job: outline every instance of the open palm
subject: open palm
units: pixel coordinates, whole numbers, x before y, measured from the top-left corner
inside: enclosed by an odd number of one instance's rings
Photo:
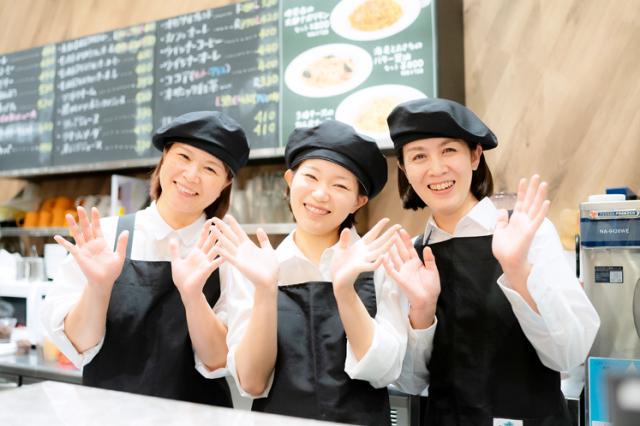
[[[380,234],[389,221],[388,217],[379,221],[376,225],[359,240],[349,247],[349,243],[350,233],[349,229],[343,229],[340,235],[339,243],[333,254],[330,267],[331,274],[334,287],[334,291],[353,284],[360,273],[375,270],[381,265],[383,256],[386,252],[393,242],[392,238],[395,233],[401,226],[395,225],[386,230],[381,236]]]
[[[493,253],[505,272],[513,270],[524,270],[527,266],[527,255],[534,236],[544,219],[549,209],[549,202],[546,198],[547,194],[547,185],[545,181],[541,183],[539,175],[534,175],[528,184],[526,179],[521,179],[518,188],[517,202],[510,218],[505,210],[501,210],[498,217],[492,243],[492,249]]]
[[[394,244],[389,251],[389,255],[385,257],[384,262],[385,269],[403,291],[412,308],[422,310],[430,308],[435,312],[435,305],[441,290],[439,273],[436,266],[435,259],[429,247],[425,247],[423,251],[423,262],[419,257],[407,232],[401,228],[398,237],[394,237]]]
[[[75,239],[75,246],[59,235],[54,236],[55,241],[64,247],[73,256],[87,280],[89,285],[101,286],[105,291],[110,291],[115,281],[121,273],[124,262],[128,237],[127,230],[119,235],[115,253],[107,243],[101,229],[99,211],[94,207],[91,211],[92,218],[90,222],[84,207],[78,207],[78,224],[71,214],[67,214],[66,219],[69,226],[71,236]]]
[[[269,241],[267,234],[260,227],[256,233],[260,246],[256,245],[248,236],[235,219],[230,214],[225,217],[228,224],[217,218],[214,220],[215,228],[214,232],[220,241],[216,249],[221,256],[235,267],[258,288],[272,288],[277,285],[279,270],[279,265],[276,253]]]
[[[184,258],[180,256],[178,244],[177,240],[173,239],[169,242],[169,246],[171,258],[171,268],[173,281],[183,299],[192,297],[196,297],[201,294],[204,286],[208,278],[219,266],[224,261],[217,254],[214,249],[216,238],[214,234],[210,232],[211,220],[209,220],[204,225],[198,242]]]

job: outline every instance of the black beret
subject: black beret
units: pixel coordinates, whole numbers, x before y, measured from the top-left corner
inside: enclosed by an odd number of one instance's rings
[[[184,114],[176,118],[170,123],[156,130],[152,137],[153,146],[162,151],[167,143],[179,142],[191,145],[215,156],[228,166],[232,173],[236,175],[237,171],[247,163],[249,155],[249,145],[244,132],[237,122],[221,112],[215,111],[198,111]]]
[[[394,108],[387,120],[395,151],[399,157],[402,153],[402,147],[408,143],[420,139],[439,137],[461,139],[468,142],[480,144],[485,151],[497,147],[497,139],[493,132],[470,110],[461,104],[450,100],[438,98],[423,98],[403,103]]]
[[[345,168],[354,174],[369,198],[375,197],[383,188],[387,180],[387,162],[374,140],[365,137],[357,133],[354,128],[344,123],[333,120],[327,120],[315,127],[307,128],[296,128],[291,134],[285,149],[285,160],[287,168],[291,169],[306,159],[314,158],[327,160],[335,163]]]

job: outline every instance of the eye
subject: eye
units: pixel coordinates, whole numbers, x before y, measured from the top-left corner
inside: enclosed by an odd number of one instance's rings
[[[443,153],[454,153],[458,151],[455,148],[451,147],[446,147],[445,149],[444,147]]]
[[[302,175],[308,179],[312,180],[317,181],[317,179],[313,174],[309,173],[305,173]]]
[[[183,153],[178,153],[178,156],[186,160],[189,160],[189,156]]]
[[[426,155],[422,153],[418,153],[411,157],[411,161],[418,161],[426,158]]]
[[[207,173],[217,174],[216,170],[214,168],[210,167],[205,167],[205,171],[209,172]]]
[[[350,189],[346,186],[342,184],[335,184],[334,187],[344,190],[348,190]]]

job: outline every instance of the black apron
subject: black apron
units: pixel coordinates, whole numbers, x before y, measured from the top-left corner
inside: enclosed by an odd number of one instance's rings
[[[466,425],[493,425],[493,418],[522,420],[525,426],[571,425],[570,417],[560,385],[560,374],[543,365],[536,352],[522,330],[505,295],[496,282],[503,271],[491,251],[492,235],[483,237],[455,238],[431,245],[441,279],[441,292],[437,302],[436,314],[438,321],[435,333],[432,356],[427,366],[430,373],[430,382],[426,423],[431,426]],[[424,246],[417,238],[415,247],[421,259]]]
[[[232,407],[228,385],[224,379],[205,379],[195,368],[194,354],[188,331],[185,310],[178,291],[172,280],[171,263],[166,261],[138,261],[130,259],[130,255],[135,219],[135,213],[119,218],[117,236],[124,230],[129,230],[129,241],[123,271],[114,284],[108,309],[104,342],[102,348],[92,361],[83,368],[83,384],[96,387],[194,402]],[[217,269],[207,281],[203,290],[207,300],[212,307],[218,299],[220,294],[219,274]]]
[[[346,355],[346,335],[338,311],[331,282],[309,282],[300,284],[280,286],[278,290],[278,349],[273,383],[268,397],[254,400],[252,410],[329,421],[369,425],[390,425],[389,396],[386,388],[376,389],[369,382],[351,379],[344,371]],[[377,310],[375,289],[372,272],[360,275],[355,284],[356,291],[371,317],[375,317]]]

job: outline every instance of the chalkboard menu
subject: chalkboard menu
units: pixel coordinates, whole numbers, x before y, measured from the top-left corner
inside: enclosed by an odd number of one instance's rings
[[[434,6],[430,1],[412,0],[350,0],[336,1],[314,0],[282,0],[283,77],[282,102],[282,130],[285,138],[295,127],[314,126],[327,119],[336,119],[352,125],[356,130],[373,138],[384,148],[391,147],[386,118],[393,108],[401,102],[436,94],[436,82],[434,38]]]
[[[55,114],[53,166],[83,163],[92,163],[143,158],[157,154],[151,149],[150,138],[153,127],[153,85],[154,81],[153,66],[156,23],[149,23],[60,43],[57,47],[55,82]]]
[[[382,148],[391,147],[385,118],[397,103],[425,96],[444,96],[464,103],[464,78],[461,0],[427,0],[248,0],[242,2],[33,49],[0,56],[0,176],[62,172],[153,165],[160,154],[150,145],[152,131],[184,113],[200,110],[221,110],[237,120],[248,134],[252,158],[280,157],[288,136],[295,127],[310,127],[330,118],[343,121],[375,139]]]
[[[261,152],[267,154],[279,145],[278,116],[280,96],[279,35],[279,0],[261,0],[245,2],[177,17],[158,22],[155,62],[156,89],[154,105],[154,119],[156,127],[166,124],[178,115],[195,110],[222,110],[238,121],[245,130],[254,156]]]
[[[56,46],[50,45],[0,56],[0,170],[6,170],[48,166],[51,161],[52,139],[53,124],[52,120],[54,97],[53,82],[55,74],[55,66]]]

